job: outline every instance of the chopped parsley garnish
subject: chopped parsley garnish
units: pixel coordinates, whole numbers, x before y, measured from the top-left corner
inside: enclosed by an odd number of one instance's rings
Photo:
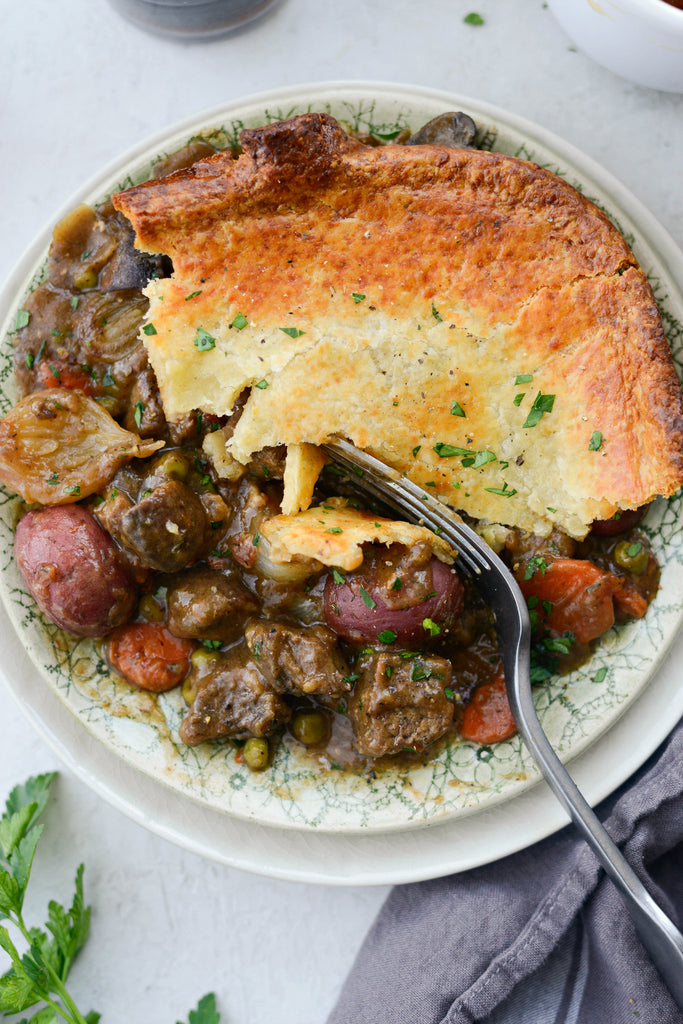
[[[75,485],[73,486],[64,488],[64,493],[75,496],[80,496],[80,485]]]
[[[185,301],[188,301],[198,296],[202,293],[200,289],[191,293],[185,297]]]
[[[290,337],[294,339],[304,335],[305,332],[295,327],[281,327],[280,330],[284,333]]]
[[[361,584],[360,589],[360,594],[364,604],[367,608],[371,610],[376,607],[376,603],[369,594]]]
[[[340,534],[343,532],[342,528],[338,527],[332,527],[324,531],[331,534],[336,534],[334,535]]]
[[[400,590],[402,587],[402,582],[401,580],[398,576],[393,582],[391,588],[393,590]]]
[[[142,401],[138,401],[135,406],[134,411],[134,417],[135,423],[139,431],[141,427],[144,410],[144,404]]]
[[[542,556],[532,556],[527,564],[524,576],[524,580],[530,580],[537,570],[544,576],[549,565]]]
[[[27,326],[30,320],[30,312],[24,309],[19,309],[16,315],[15,326],[17,330],[21,329]]]
[[[536,426],[540,421],[543,415],[552,411],[555,399],[555,395],[544,395],[539,390],[526,419],[523,425],[524,429]]]
[[[448,687],[444,688],[444,693],[447,699],[452,700],[456,699],[455,698],[455,694],[452,688]]]
[[[514,488],[510,488],[505,481],[502,488],[495,488],[489,487],[485,488],[486,491],[500,496],[507,497],[505,498],[514,496],[518,491]]]
[[[420,661],[416,661],[411,672],[411,681],[419,681],[428,679],[431,675],[431,671]]]
[[[50,485],[56,485],[59,481],[58,473],[54,472],[47,478],[46,482]]]
[[[515,385],[519,385],[533,382],[533,374],[518,374],[515,379]]]
[[[432,302],[431,307],[431,311],[432,315],[437,322],[443,322],[441,317],[438,311],[435,307],[434,302]]]
[[[603,443],[603,436],[601,432],[595,429],[592,433],[588,448],[591,451],[597,451],[602,449]]]
[[[345,578],[337,569],[333,569],[332,576],[333,576],[333,580],[336,585],[340,585],[346,582]]]
[[[520,405],[525,396],[525,393],[518,393],[513,400],[513,404],[517,407]]]
[[[110,387],[115,384],[115,380],[108,367],[104,372],[101,383],[105,387]]]
[[[395,642],[397,638],[397,633],[390,629],[385,629],[379,633],[377,638],[380,643],[386,644],[390,644]]]
[[[488,463],[496,460],[495,454],[489,450],[482,450],[484,451],[477,452],[474,461],[473,468],[477,468]]]
[[[598,670],[593,678],[593,682],[599,683],[603,682],[607,674],[608,670],[605,665]]]
[[[216,341],[212,335],[202,327],[198,327],[194,340],[194,344],[198,351],[201,352],[209,351],[215,348]]]
[[[474,26],[481,26],[485,24],[485,20],[479,13],[475,12],[469,12],[463,19],[463,23]]]
[[[77,296],[72,296],[70,300],[70,304],[71,306],[74,310],[78,308],[79,302],[79,297]]]
[[[233,319],[230,326],[238,330],[242,330],[248,325],[248,321],[242,312],[238,312]]]
[[[222,641],[217,639],[202,639],[201,642],[203,646],[211,650],[216,650],[221,647]]]
[[[263,379],[258,382],[255,385],[256,388],[263,390],[267,389],[269,386],[268,380]]]
[[[422,446],[421,445],[417,445],[412,449],[412,453],[413,457],[416,457],[420,450]]]
[[[366,295],[361,293],[355,293],[355,292],[351,294],[355,304],[362,302],[366,297]]]
[[[144,325],[142,329],[144,334],[148,336],[152,336],[157,334],[157,331],[153,323],[149,323]]]
[[[422,623],[423,629],[427,632],[433,637],[438,636],[442,631],[440,626],[430,618],[425,618]]]
[[[473,453],[468,449],[458,447],[442,442],[438,442],[433,447],[433,449],[438,456],[444,458],[457,457],[469,457]]]
[[[450,411],[452,415],[460,417],[465,418],[465,412],[460,404],[455,400],[454,400],[451,405]]]

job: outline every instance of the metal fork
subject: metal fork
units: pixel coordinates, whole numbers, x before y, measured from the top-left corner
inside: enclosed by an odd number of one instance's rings
[[[683,936],[652,898],[575,785],[547,738],[536,713],[530,685],[530,620],[525,600],[512,574],[485,542],[453,512],[406,477],[373,456],[342,439],[335,439],[322,447],[332,461],[347,472],[349,478],[358,489],[399,513],[405,519],[425,526],[437,533],[457,551],[457,567],[470,578],[493,613],[502,656],[508,699],[520,734],[548,784],[592,849],[601,865],[622,894],[640,938],[677,1003],[683,1010]]]

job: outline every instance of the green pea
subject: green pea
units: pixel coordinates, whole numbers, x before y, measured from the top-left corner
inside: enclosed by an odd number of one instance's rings
[[[205,647],[199,647],[192,652],[190,659],[192,668],[201,671],[205,671],[213,666],[217,662],[220,657],[219,652]]]
[[[159,622],[163,620],[164,616],[164,611],[153,595],[148,593],[141,596],[138,606],[138,611],[141,616],[148,621],[153,622]]]
[[[634,574],[639,575],[643,574],[647,569],[649,562],[649,557],[648,552],[642,543],[624,540],[618,543],[614,550],[614,561],[620,567]]]
[[[298,741],[307,746],[312,746],[320,744],[327,738],[329,731],[329,723],[326,715],[321,711],[306,710],[295,712],[290,726],[292,734]]]
[[[261,771],[268,767],[270,756],[270,748],[267,739],[254,737],[250,737],[246,741],[242,750],[242,756],[245,764],[253,771]]]
[[[189,466],[187,460],[175,453],[169,452],[160,459],[159,468],[166,477],[182,480],[187,478],[189,471]]]
[[[74,279],[74,284],[77,289],[82,290],[88,290],[96,287],[98,283],[98,275],[97,271],[91,268],[87,268],[82,270]]]
[[[197,694],[197,681],[191,674],[184,679],[182,686],[182,695],[184,699],[189,706],[193,704]]]

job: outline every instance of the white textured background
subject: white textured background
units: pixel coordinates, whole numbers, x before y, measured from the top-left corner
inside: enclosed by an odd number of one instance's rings
[[[683,244],[683,96],[659,93],[623,81],[576,52],[541,0],[364,0],[333,4],[286,0],[253,26],[212,42],[184,44],[146,34],[120,18],[104,0],[0,0],[0,281],[41,227],[80,184],[125,149],[171,122],[240,96],[285,85],[344,79],[391,81],[447,89],[501,106],[539,123],[584,150],[618,177]],[[321,1024],[386,890],[312,886],[272,880],[226,868],[183,851],[140,828],[105,803],[67,770],[62,768],[46,818],[47,832],[37,860],[29,915],[41,920],[48,897],[69,901],[77,862],[85,860],[87,898],[94,906],[92,936],[73,973],[71,986],[83,1010],[98,1008],[107,1024],[170,1024],[183,1019],[205,991],[216,991],[223,1024]],[[31,773],[61,768],[55,754],[37,737],[5,690],[0,688],[0,798]],[[461,19],[472,9],[487,19],[483,27],[468,27]]]

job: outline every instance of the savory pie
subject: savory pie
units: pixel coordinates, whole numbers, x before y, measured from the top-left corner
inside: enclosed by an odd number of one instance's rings
[[[112,199],[135,227],[137,248],[170,256],[175,272],[146,286],[150,306],[143,336],[170,419],[197,409],[223,417],[247,396],[240,418],[225,440],[225,458],[243,466],[263,446],[287,445],[298,466],[285,478],[284,513],[307,507],[320,464],[314,446],[337,434],[373,452],[448,503],[473,517],[547,535],[554,526],[576,538],[585,536],[593,522],[675,492],[683,481],[683,422],[680,388],[650,286],[623,238],[601,211],[565,181],[541,167],[498,153],[430,146],[368,146],[348,136],[332,117],[314,112],[242,133],[243,155],[216,154],[172,175],[132,187]]]

